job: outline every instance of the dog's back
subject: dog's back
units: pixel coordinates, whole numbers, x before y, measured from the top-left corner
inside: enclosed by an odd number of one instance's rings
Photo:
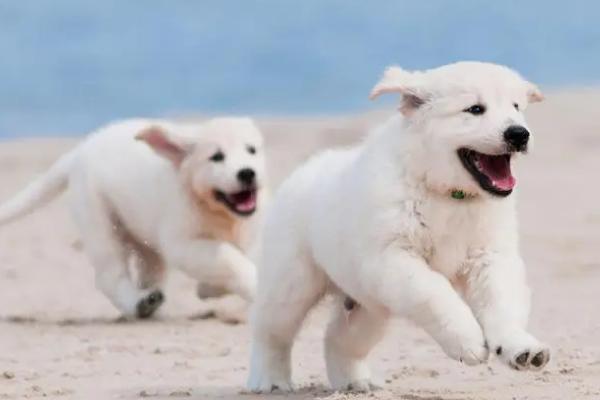
[[[93,188],[97,195],[102,196],[106,203],[122,222],[133,230],[132,234],[136,235],[141,240],[150,242],[154,247],[159,238],[154,237],[157,221],[164,213],[167,202],[176,207],[176,202],[169,200],[181,195],[176,170],[164,159],[156,155],[146,144],[135,139],[136,135],[149,126],[159,124],[165,126],[166,122],[149,120],[127,120],[110,125],[95,132],[83,143],[75,161],[70,176],[70,184],[79,188]]]

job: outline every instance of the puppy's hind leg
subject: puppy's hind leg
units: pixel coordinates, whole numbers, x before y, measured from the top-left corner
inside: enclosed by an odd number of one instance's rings
[[[99,196],[86,190],[79,191],[75,188],[71,191],[74,217],[80,229],[84,247],[95,269],[95,275],[96,287],[105,294],[114,305],[127,317],[149,317],[163,301],[162,293],[157,291],[139,289],[132,280],[128,268],[128,263],[130,252],[122,239],[121,228],[113,219],[111,214]]]
[[[122,238],[124,242],[127,246],[133,262],[133,267],[139,288],[146,289],[161,286],[165,280],[166,270],[164,262],[160,254],[147,244],[134,237],[124,229],[122,229],[123,233]]]
[[[376,312],[365,309],[351,300],[342,296],[336,296],[332,317],[327,330],[325,341],[325,355],[329,380],[333,388],[338,390],[361,391],[369,391],[378,387],[373,382],[366,359],[370,351],[381,339],[387,326],[387,317]]]
[[[270,259],[265,261],[255,303],[253,304],[252,327],[253,331],[251,357],[250,373],[247,385],[249,390],[256,392],[271,392],[275,390],[292,391],[290,356],[294,338],[310,308],[317,302],[324,292],[327,280],[323,273],[292,249],[279,249],[275,250],[276,254],[271,254]],[[284,247],[292,247],[288,244]]]
[[[137,316],[143,318],[151,316],[163,302],[164,298],[162,288],[165,280],[166,270],[162,257],[153,249],[129,235],[126,240],[130,244],[132,257],[135,271],[137,276],[136,282],[138,287],[148,292],[148,295],[138,302],[137,307]]]

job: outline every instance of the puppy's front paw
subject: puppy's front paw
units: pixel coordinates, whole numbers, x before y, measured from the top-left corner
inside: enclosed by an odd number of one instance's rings
[[[164,297],[163,293],[159,290],[154,290],[140,300],[138,302],[136,306],[136,317],[143,319],[151,317],[157,309],[161,306],[164,301]]]
[[[489,351],[485,342],[486,341],[482,342],[478,340],[476,341],[466,341],[461,344],[460,352],[458,356],[453,358],[470,366],[478,365],[484,363],[488,360],[489,355]]]
[[[454,323],[447,325],[445,332],[440,338],[439,343],[448,356],[456,360],[472,366],[486,362],[489,355],[489,351],[482,330],[473,317],[473,321],[465,321],[462,323]]]
[[[497,345],[494,350],[499,359],[512,368],[519,371],[528,370],[541,370],[550,361],[550,351],[548,347],[540,343],[529,334],[518,333],[500,342],[501,344]]]

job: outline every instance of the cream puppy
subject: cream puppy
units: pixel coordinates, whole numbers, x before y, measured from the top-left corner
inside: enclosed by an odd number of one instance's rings
[[[179,268],[207,288],[217,288],[236,293],[249,300],[253,298],[255,287],[255,267],[246,255],[257,232],[265,178],[262,136],[252,120],[244,118],[217,118],[200,125],[179,125],[157,120],[131,120],[115,123],[93,133],[81,144],[58,160],[46,173],[11,200],[0,206],[0,223],[5,223],[31,211],[67,188],[72,211],[80,231],[83,243],[96,272],[96,285],[125,316],[149,317],[163,302],[162,287],[165,265]]]
[[[549,360],[549,349],[530,334],[526,327],[531,299],[519,250],[514,190],[516,181],[511,171],[512,160],[530,148],[531,137],[522,113],[528,104],[542,100],[539,90],[507,67],[477,62],[461,62],[426,71],[410,72],[391,66],[373,90],[372,99],[384,93],[402,94],[401,111],[355,148],[323,152],[299,168],[285,181],[274,198],[265,223],[262,260],[259,264],[257,296],[253,308],[253,335],[249,389],[254,391],[289,390],[291,386],[290,348],[305,315],[330,287],[337,298],[325,340],[325,356],[330,384],[337,389],[368,390],[373,383],[365,358],[384,333],[387,320],[392,317],[408,317],[424,328],[450,357],[473,366],[486,361],[489,349],[510,367],[518,370],[541,369]]]

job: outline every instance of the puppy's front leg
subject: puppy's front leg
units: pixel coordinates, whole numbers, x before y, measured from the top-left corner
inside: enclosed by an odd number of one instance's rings
[[[432,270],[422,258],[395,247],[388,247],[372,264],[366,265],[362,273],[363,282],[368,282],[369,294],[394,314],[412,319],[426,330],[440,345],[449,356],[470,365],[478,364],[487,360],[488,352],[481,328],[470,309],[444,276]]]
[[[256,269],[254,264],[239,250],[230,243],[221,241],[196,239],[183,241],[179,240],[174,243],[165,244],[164,247],[167,251],[167,257],[168,263],[179,268],[191,277],[202,282],[224,287],[229,291],[238,294],[250,302],[254,298],[256,283]]]
[[[530,305],[530,291],[527,285],[523,262],[518,255],[508,255],[489,251],[474,259],[466,276],[465,296],[483,329],[491,350],[504,362],[514,369],[521,370],[532,369],[536,370],[544,367],[549,360],[550,354],[549,349],[526,331],[526,327]]]

